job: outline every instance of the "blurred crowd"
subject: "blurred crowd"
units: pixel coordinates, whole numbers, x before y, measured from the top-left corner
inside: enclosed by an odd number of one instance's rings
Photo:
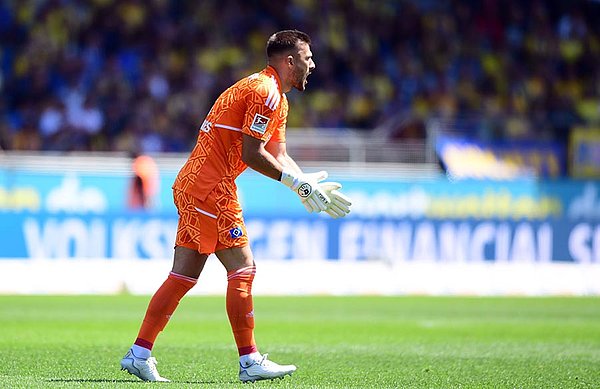
[[[9,0],[0,3],[0,146],[5,149],[70,151],[75,150],[157,152],[189,151],[195,140],[196,131],[217,95],[235,81],[264,67],[266,38],[276,31],[293,27],[309,33],[317,69],[310,77],[306,93],[289,92],[290,108],[288,127],[360,128],[369,131],[401,116],[401,123],[415,123],[434,117],[450,122],[471,117],[478,118],[477,136],[489,139],[544,139],[564,141],[571,126],[583,124],[600,125],[600,2],[588,0],[557,1],[484,0],[480,1],[324,0],[251,1],[215,0]],[[423,125],[400,125],[388,129],[391,138],[424,137]]]

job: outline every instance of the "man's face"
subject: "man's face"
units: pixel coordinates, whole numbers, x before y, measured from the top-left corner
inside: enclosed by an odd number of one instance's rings
[[[307,83],[307,77],[315,68],[315,64],[312,58],[312,53],[308,44],[304,42],[299,42],[297,46],[298,50],[294,56],[294,65],[291,72],[291,85],[299,91],[304,91]]]

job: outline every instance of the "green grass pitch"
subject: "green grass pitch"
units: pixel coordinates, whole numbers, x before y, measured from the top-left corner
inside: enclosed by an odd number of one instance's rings
[[[260,349],[277,362],[297,364],[299,371],[283,380],[257,382],[251,387],[288,388],[600,388],[600,298],[400,297],[256,297],[255,301],[256,335]],[[153,353],[159,361],[159,372],[174,382],[149,384],[119,370],[119,361],[135,337],[149,298],[148,296],[0,296],[0,388],[15,388],[124,387],[213,388],[245,387],[237,380],[237,355],[227,320],[222,297],[186,297],[156,344]]]

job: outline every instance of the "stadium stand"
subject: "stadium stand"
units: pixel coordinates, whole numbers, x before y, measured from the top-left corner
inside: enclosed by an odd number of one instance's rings
[[[327,128],[346,147],[329,154],[327,144],[314,159],[330,154],[334,160],[365,160],[380,158],[382,162],[434,162],[427,138],[428,120],[433,117],[447,122],[475,118],[472,133],[482,140],[539,139],[567,142],[570,129],[577,125],[600,126],[600,4],[596,1],[481,1],[341,1],[293,0],[280,2],[223,0],[217,1],[66,0],[60,1],[16,1],[0,3],[0,95],[0,145],[4,150],[55,151],[187,152],[196,138],[196,129],[217,95],[234,81],[263,67],[265,37],[282,28],[297,27],[311,34],[317,67],[305,96],[290,93],[290,136],[304,128]],[[311,140],[299,145],[299,152],[310,159]],[[380,152],[364,154],[370,142]],[[380,146],[404,145],[390,152]]]

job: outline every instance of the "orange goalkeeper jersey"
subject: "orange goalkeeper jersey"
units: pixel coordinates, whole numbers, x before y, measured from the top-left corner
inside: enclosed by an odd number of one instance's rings
[[[285,142],[285,129],[288,111],[288,103],[285,94],[281,92],[281,83],[275,70],[269,66],[259,73],[253,74],[237,82],[218,97],[199,130],[197,142],[188,159],[178,174],[173,186],[174,189],[181,190],[203,201],[221,181],[228,192],[235,196],[236,188],[234,181],[248,166],[241,159],[243,133],[267,141]]]

